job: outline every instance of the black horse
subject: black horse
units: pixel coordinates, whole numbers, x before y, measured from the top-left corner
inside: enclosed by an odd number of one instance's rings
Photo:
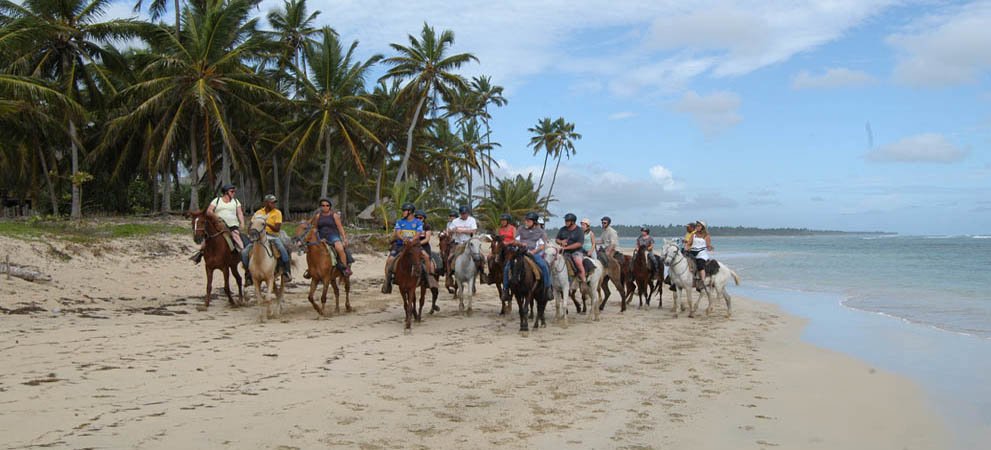
[[[547,326],[544,315],[547,303],[546,290],[543,285],[550,280],[538,279],[538,276],[526,260],[529,256],[525,246],[513,246],[511,254],[511,270],[509,280],[509,287],[510,291],[517,301],[520,318],[520,331],[524,336],[528,334],[529,328],[528,317],[533,316],[532,308],[536,299],[536,313],[533,326],[534,329]]]

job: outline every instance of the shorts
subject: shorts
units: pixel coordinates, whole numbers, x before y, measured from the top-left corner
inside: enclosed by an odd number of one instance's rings
[[[391,257],[396,257],[401,252],[403,248],[403,244],[397,243],[393,243],[392,247],[389,253],[390,258]]]
[[[565,250],[564,255],[571,257],[579,256],[580,257],[584,257],[586,252],[582,249],[578,249],[576,250],[566,251]]]
[[[426,252],[428,255],[432,255],[432,250],[430,246],[430,244],[423,244],[425,245],[421,245],[422,250]]]
[[[697,270],[704,270],[706,266],[707,260],[699,258],[695,258],[695,262]]]
[[[333,245],[337,242],[343,242],[341,237],[340,236],[335,234],[332,234],[324,238],[321,239],[325,240],[328,244]]]

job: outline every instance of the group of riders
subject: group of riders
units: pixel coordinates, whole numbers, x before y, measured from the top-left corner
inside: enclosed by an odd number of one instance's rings
[[[602,232],[596,237],[591,228],[591,221],[586,218],[579,223],[575,214],[569,213],[564,216],[565,225],[558,230],[554,242],[566,258],[574,262],[573,269],[577,277],[584,283],[587,274],[583,260],[586,256],[599,259],[605,267],[623,262],[624,256],[618,251],[619,237],[609,216],[601,217]],[[428,273],[438,273],[430,243],[433,231],[424,212],[419,210],[410,202],[402,205],[402,217],[395,222],[392,247],[386,262],[382,293],[391,293],[393,263],[406,244],[415,241],[420,244]],[[496,236],[506,246],[524,246],[529,257],[537,264],[542,280],[551,280],[544,252],[549,242],[544,220],[535,211],[525,214],[522,226],[516,227],[510,214],[501,214]],[[340,216],[329,199],[324,198],[319,200],[319,209],[309,221],[309,226],[316,227],[318,238],[337,254],[335,268],[347,276],[351,274],[347,235]],[[236,197],[237,189],[231,183],[221,187],[220,194],[208,204],[207,211],[219,217],[231,232],[232,246],[240,252],[243,264],[247,269],[252,245],[240,231],[246,223],[241,203]],[[292,280],[289,252],[282,237],[283,214],[277,207],[277,197],[270,194],[264,197],[263,206],[251,216],[265,222],[264,230],[279,253],[284,281]],[[450,211],[447,225],[440,235],[450,240],[455,249],[442,264],[445,272],[450,274],[454,259],[478,231],[478,224],[467,206]],[[712,244],[706,223],[699,220],[686,225],[682,250],[697,267],[696,279],[704,279],[706,263],[711,259]],[[660,257],[654,254],[655,242],[648,227],[642,227],[636,241],[637,248],[645,249],[651,272],[664,274]],[[507,261],[503,273],[503,292],[507,294],[511,261]],[[191,259],[198,263],[202,256],[202,247]],[[434,277],[427,277],[432,287],[436,287]],[[547,298],[551,299],[553,294],[548,283]],[[250,283],[250,272],[246,271],[246,283]]]

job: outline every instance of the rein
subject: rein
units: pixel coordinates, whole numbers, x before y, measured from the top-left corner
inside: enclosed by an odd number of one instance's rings
[[[203,220],[204,224],[204,228],[199,228],[199,224],[201,219],[202,218],[198,217],[194,220],[194,234],[200,232],[201,232],[205,235],[205,239],[208,240],[222,234],[226,231],[226,227],[220,227],[222,228],[213,234],[207,233],[206,228],[206,223],[205,225],[206,220]]]

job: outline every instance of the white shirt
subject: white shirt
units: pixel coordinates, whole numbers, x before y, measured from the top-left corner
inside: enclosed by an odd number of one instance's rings
[[[229,227],[241,226],[237,215],[237,209],[241,206],[239,201],[236,199],[232,199],[228,202],[225,202],[222,197],[217,197],[212,203],[214,206],[214,213]]]
[[[459,244],[469,241],[472,235],[465,233],[459,233],[455,231],[458,228],[466,228],[471,230],[473,234],[477,229],[477,223],[474,217],[469,216],[467,219],[456,218],[449,223],[447,229],[453,232],[453,239],[455,243]]]
[[[696,251],[698,252],[696,257],[697,259],[710,260],[711,258],[708,252],[706,242],[704,237],[693,236],[693,240],[690,247],[692,251]]]

